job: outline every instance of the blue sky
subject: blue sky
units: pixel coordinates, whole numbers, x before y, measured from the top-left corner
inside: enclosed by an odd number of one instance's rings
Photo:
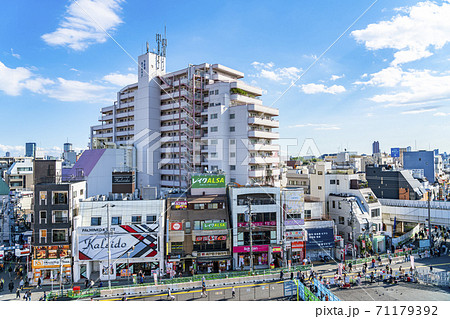
[[[289,154],[296,155],[305,138],[313,138],[322,154],[345,149],[371,154],[371,143],[377,139],[383,152],[393,147],[450,150],[450,45],[450,1],[395,1],[379,0],[329,50],[313,67],[296,82],[299,77],[374,1],[238,1],[171,1],[115,0],[39,1],[25,0],[3,2],[0,14],[0,105],[2,117],[0,129],[0,156],[7,150],[14,155],[23,155],[25,141],[35,141],[44,153],[58,155],[66,139],[78,149],[87,148],[90,126],[98,123],[100,107],[111,105],[120,87],[135,80],[136,65],[117,43],[135,58],[144,51],[146,40],[154,47],[155,33],[163,31],[166,24],[168,37],[167,66],[168,72],[203,62],[219,63],[244,72],[246,82],[264,89],[263,101],[280,109],[280,133],[282,145],[297,144],[289,147]],[[295,83],[285,94],[280,96],[294,81]],[[108,37],[104,31],[108,32],[115,41]]]

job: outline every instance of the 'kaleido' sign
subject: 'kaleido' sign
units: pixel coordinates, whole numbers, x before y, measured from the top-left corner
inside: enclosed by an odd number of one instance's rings
[[[195,189],[196,188],[225,188],[225,175],[196,175],[191,177],[191,187]]]
[[[158,253],[157,241],[157,234],[154,229],[150,228],[149,225],[121,225],[119,226],[114,226],[109,237],[110,247],[108,247],[108,237],[106,233],[102,231],[104,229],[97,227],[82,227],[78,229],[78,256],[80,260],[104,260],[108,259],[108,251],[111,250],[111,259],[128,258],[156,257]]]

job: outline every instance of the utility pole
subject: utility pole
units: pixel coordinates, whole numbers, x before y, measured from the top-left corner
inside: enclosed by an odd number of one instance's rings
[[[355,222],[353,210],[353,200],[349,200],[351,211],[351,219],[352,235],[352,239],[353,243],[352,248],[352,256],[353,260],[354,260],[356,256],[355,245],[355,237],[354,224]]]
[[[254,268],[253,261],[253,245],[252,220],[251,204],[251,200],[252,199],[248,198],[248,220],[250,235],[250,268],[252,275],[253,273]]]
[[[431,214],[430,209],[431,211],[430,203],[431,197],[431,193],[429,190],[428,195],[428,219],[429,237],[430,249],[430,253],[431,255],[431,250],[433,247],[432,243],[431,230]]]
[[[116,205],[110,205],[109,203],[102,206],[107,208],[107,235],[108,255],[108,270],[107,268],[108,274],[108,286],[111,291],[111,280],[110,276],[111,272],[111,256],[110,237],[110,221],[109,206],[113,207]]]

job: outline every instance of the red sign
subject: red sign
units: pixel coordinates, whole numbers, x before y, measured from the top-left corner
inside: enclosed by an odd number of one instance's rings
[[[269,245],[253,245],[252,248],[253,252],[267,252],[269,249]],[[233,248],[233,252],[236,253],[246,252],[250,252],[250,246],[236,246],[234,247]]]
[[[295,241],[297,242],[292,242],[291,244],[291,248],[294,249],[304,249],[305,245],[305,242],[303,241]]]
[[[220,235],[218,236],[196,236],[196,241],[223,241],[227,239],[227,236],[225,235]]]
[[[175,231],[179,231],[183,230],[182,223],[180,222],[174,222],[170,223],[170,230]]]

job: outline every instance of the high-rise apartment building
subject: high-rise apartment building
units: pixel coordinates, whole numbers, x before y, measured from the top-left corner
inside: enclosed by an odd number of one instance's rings
[[[372,145],[373,151],[373,152],[371,153],[376,154],[380,153],[379,141],[374,141]]]
[[[226,182],[235,182],[239,184],[266,185],[279,186],[279,146],[275,143],[279,137],[279,133],[272,131],[279,127],[279,122],[273,118],[279,115],[278,109],[264,106],[260,98],[262,90],[242,82],[243,73],[219,64],[208,64],[190,65],[186,68],[169,73],[165,73],[165,55],[148,52],[138,57],[138,82],[125,87],[117,93],[117,100],[113,105],[101,109],[100,125],[91,126],[91,148],[101,148],[113,143],[134,146],[136,150],[137,187],[156,186],[164,191],[174,188],[188,188],[189,174],[196,173],[221,172],[226,174]]]
[[[30,142],[31,143],[26,143],[26,152],[25,157],[33,157],[33,159],[36,155],[36,143]]]

